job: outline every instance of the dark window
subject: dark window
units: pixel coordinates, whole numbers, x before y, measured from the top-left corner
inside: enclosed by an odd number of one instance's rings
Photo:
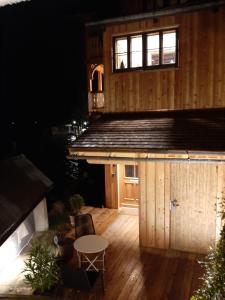
[[[130,177],[134,178],[132,177],[137,178],[138,176],[138,166],[130,165],[125,165],[125,177]]]
[[[96,70],[93,75],[92,86],[92,92],[97,93],[98,91],[98,73]]]
[[[173,29],[169,30],[163,30],[152,32],[146,33],[142,33],[135,35],[130,35],[119,37],[114,38],[113,69],[115,72],[117,71],[137,69],[149,69],[164,68],[174,66],[175,68],[178,64],[178,34],[177,29]]]

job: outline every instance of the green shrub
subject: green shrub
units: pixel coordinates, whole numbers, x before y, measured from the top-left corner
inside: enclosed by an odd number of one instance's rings
[[[24,273],[24,279],[25,283],[31,286],[33,290],[43,293],[49,290],[58,282],[59,278],[59,268],[57,264],[54,256],[50,250],[48,245],[46,243],[42,243],[37,241],[31,243],[31,248],[28,254],[28,258],[25,262],[25,267],[23,271]]]
[[[69,213],[72,214],[77,214],[80,210],[82,206],[83,205],[85,204],[84,201],[83,197],[79,194],[74,194],[68,198],[68,205]]]
[[[205,262],[200,262],[203,266],[205,270],[204,274],[202,278],[203,282],[201,287],[197,290],[195,294],[190,300],[225,300],[225,226],[223,226],[220,239],[215,247],[208,252],[207,258]],[[223,206],[222,219],[223,220],[225,219],[224,200],[222,206]]]

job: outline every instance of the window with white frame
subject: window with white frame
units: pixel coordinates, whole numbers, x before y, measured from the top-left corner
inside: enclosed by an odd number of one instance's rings
[[[125,177],[130,178],[138,178],[138,166],[134,165],[125,165]]]
[[[134,35],[130,35],[119,37],[114,37],[113,69],[114,72],[120,71],[136,69],[153,69],[170,67],[174,67],[178,66],[178,32],[177,28],[174,29],[170,29],[160,30],[152,32],[141,33]]]

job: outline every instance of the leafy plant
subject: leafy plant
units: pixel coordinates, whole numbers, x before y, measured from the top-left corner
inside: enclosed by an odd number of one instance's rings
[[[79,194],[73,194],[73,195],[69,197],[68,202],[69,206],[69,210],[70,214],[77,214],[80,210],[82,206],[83,205],[85,204],[84,201],[83,197]]]
[[[220,235],[221,235],[220,239],[214,249],[210,249],[209,253],[205,262],[199,262],[204,266],[205,272],[202,278],[203,282],[202,286],[197,290],[195,295],[190,300],[225,300],[225,224],[221,231]],[[225,202],[223,199],[222,208],[222,220],[225,220]]]
[[[28,254],[28,258],[25,262],[25,267],[23,271],[24,273],[24,279],[25,283],[31,286],[33,290],[43,293],[50,290],[58,281],[60,276],[59,275],[59,268],[56,262],[56,258],[54,256],[51,252],[47,243],[42,243],[37,241],[31,242],[31,248]]]

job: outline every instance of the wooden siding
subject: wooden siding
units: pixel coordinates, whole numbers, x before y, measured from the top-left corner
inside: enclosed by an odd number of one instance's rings
[[[160,162],[139,162],[141,199],[140,200],[140,243],[143,248],[160,248],[167,249],[169,248],[178,250],[203,253],[207,252],[209,246],[215,243],[218,238],[221,227],[221,219],[219,215],[219,205],[223,197],[225,189],[224,172],[225,168],[224,165],[210,164],[201,164],[193,163],[189,164]],[[171,200],[177,200],[179,206],[171,210]]]
[[[117,172],[117,165],[113,164],[106,164],[105,167],[105,204],[107,208],[118,208],[118,191]]]
[[[105,78],[105,103],[104,112],[127,112],[155,110],[168,109],[166,110],[221,107],[225,107],[225,7],[224,5],[217,9],[207,9],[199,11],[160,17],[160,18],[114,25],[108,25],[104,33],[104,46],[103,50],[104,56]],[[169,69],[149,71],[134,71],[119,73],[112,73],[112,37],[118,35],[155,30],[163,28],[169,28],[174,26],[179,28],[179,67]]]

